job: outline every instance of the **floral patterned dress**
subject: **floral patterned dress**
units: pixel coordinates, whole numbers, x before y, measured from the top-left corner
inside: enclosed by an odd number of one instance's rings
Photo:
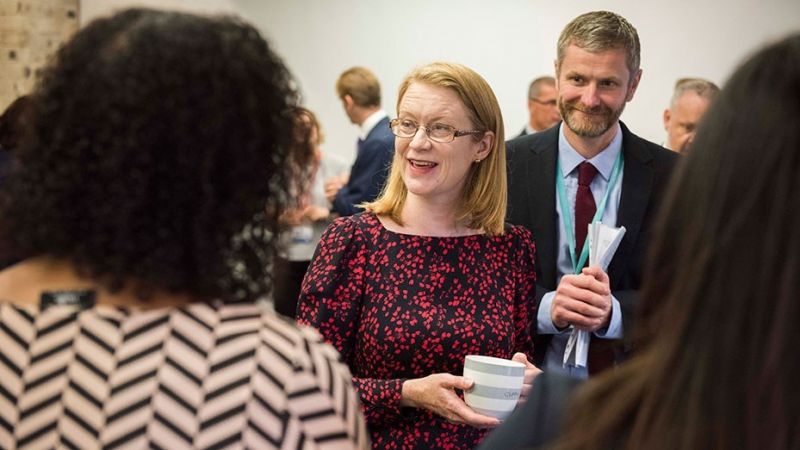
[[[402,384],[405,380],[445,372],[461,376],[465,355],[478,354],[509,358],[517,351],[533,356],[533,343],[528,328],[536,316],[534,259],[535,249],[530,232],[518,226],[508,226],[502,236],[428,237],[396,233],[386,229],[372,212],[336,220],[324,234],[304,280],[298,308],[298,321],[318,328],[322,335],[340,351],[350,367],[371,434],[374,449],[466,449],[475,447],[489,431],[451,423],[428,410],[400,407]]]

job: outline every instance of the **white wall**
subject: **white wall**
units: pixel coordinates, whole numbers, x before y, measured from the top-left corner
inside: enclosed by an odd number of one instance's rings
[[[800,0],[672,0],[666,3],[642,0],[547,2],[540,0],[392,0],[231,0],[245,18],[258,26],[283,57],[299,81],[307,105],[319,115],[327,137],[326,150],[352,158],[357,132],[344,115],[333,86],[340,72],[354,65],[363,65],[375,71],[383,86],[383,106],[393,117],[397,85],[413,66],[440,59],[464,63],[483,75],[495,91],[504,115],[507,137],[516,134],[525,123],[527,86],[531,79],[542,74],[552,74],[556,40],[562,28],[575,16],[591,10],[608,9],[623,15],[637,28],[641,40],[643,77],[638,92],[623,114],[623,120],[637,133],[656,142],[665,139],[660,115],[668,102],[675,79],[686,76],[702,76],[721,84],[743,57],[769,40],[800,29]]]
[[[231,0],[80,0],[80,21],[82,26],[96,18],[109,15],[118,10],[131,7],[144,7],[158,9],[178,10],[202,14],[236,13],[237,11]]]
[[[643,77],[638,92],[622,117],[635,133],[659,143],[665,138],[660,118],[676,78],[699,75],[721,84],[743,57],[770,40],[800,29],[800,0],[673,0],[666,2],[639,0],[548,2],[538,0],[270,0],[81,0],[81,23],[130,4],[203,12],[236,12],[259,28],[282,56],[300,84],[306,105],[318,114],[327,137],[325,150],[352,159],[358,130],[347,121],[333,87],[340,72],[356,64],[372,68],[383,84],[383,107],[393,116],[398,83],[412,67],[439,59],[464,63],[485,77],[496,93],[504,115],[507,137],[516,134],[526,121],[527,84],[536,76],[553,73],[556,40],[562,28],[575,16],[591,10],[608,9],[625,16],[637,29],[641,39]]]

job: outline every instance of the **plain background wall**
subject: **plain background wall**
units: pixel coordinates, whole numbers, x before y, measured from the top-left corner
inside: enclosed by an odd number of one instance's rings
[[[186,11],[195,13],[206,14],[234,14],[238,12],[237,8],[233,5],[232,0],[80,0],[80,22],[83,25],[98,17],[108,15],[117,10],[132,7],[144,7],[156,9],[166,9]]]
[[[592,10],[607,9],[623,15],[637,28],[641,39],[643,77],[636,95],[621,117],[635,133],[659,143],[665,139],[662,123],[662,111],[667,106],[676,78],[699,75],[721,84],[743,57],[769,40],[800,29],[800,0],[674,0],[667,2],[640,0],[548,2],[537,0],[411,0],[399,1],[377,0],[298,0],[288,1],[232,0],[244,16],[257,25],[276,47],[298,79],[307,105],[319,115],[327,137],[324,150],[353,157],[357,130],[346,117],[333,88],[338,75],[350,66],[363,65],[375,71],[383,86],[383,105],[391,117],[395,115],[396,89],[403,77],[412,67],[439,59],[450,60],[468,65],[486,78],[498,98],[504,117],[507,137],[517,135],[527,119],[527,85],[536,76],[553,73],[557,37],[565,25],[577,15]]]
[[[517,134],[527,119],[526,99],[528,83],[538,75],[554,73],[555,46],[559,32],[572,18],[587,11],[605,9],[624,15],[637,29],[641,40],[643,77],[638,92],[621,117],[635,133],[659,143],[665,139],[661,118],[676,79],[687,76],[701,76],[721,84],[744,57],[767,42],[800,29],[800,0],[678,0],[659,2],[641,0],[549,2],[538,0],[407,0],[402,2],[385,0],[157,0],[135,2],[122,0],[81,0],[83,22],[118,7],[136,4],[205,12],[235,12],[256,25],[280,53],[298,81],[306,105],[319,115],[327,139],[323,149],[353,159],[358,129],[347,120],[333,86],[340,72],[359,64],[371,68],[382,82],[384,108],[394,117],[397,87],[405,74],[415,66],[440,59],[464,63],[485,77],[495,92],[503,112],[507,138]]]

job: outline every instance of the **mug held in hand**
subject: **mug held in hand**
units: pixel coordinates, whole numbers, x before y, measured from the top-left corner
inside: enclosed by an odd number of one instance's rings
[[[465,359],[463,376],[474,381],[473,387],[464,392],[465,403],[477,413],[503,420],[509,416],[515,407],[519,398],[523,384],[525,367],[522,363],[510,360],[487,356],[473,355],[468,355]]]

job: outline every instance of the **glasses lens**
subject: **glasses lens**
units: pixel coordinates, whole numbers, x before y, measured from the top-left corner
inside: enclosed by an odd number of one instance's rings
[[[543,100],[539,98],[530,98],[529,100],[541,105],[548,106],[554,106],[556,105],[556,101],[555,99],[551,100]]]
[[[413,137],[416,133],[417,127],[416,123],[410,120],[406,119],[394,119],[391,124],[393,133],[399,137]]]
[[[452,141],[454,138],[455,128],[445,124],[435,123],[430,126],[429,133],[429,137],[434,140],[440,142],[446,143]]]

